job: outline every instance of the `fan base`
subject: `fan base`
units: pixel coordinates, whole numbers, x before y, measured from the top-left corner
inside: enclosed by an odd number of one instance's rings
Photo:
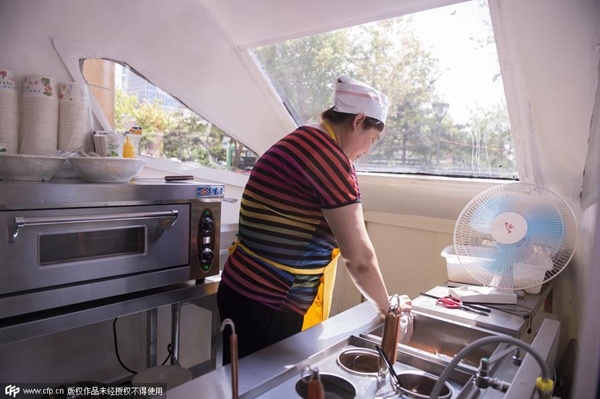
[[[514,291],[508,290],[500,290],[492,287],[474,286],[465,285],[459,287],[449,288],[449,292],[452,297],[459,299],[463,302],[468,303],[507,304],[517,304],[517,295]]]

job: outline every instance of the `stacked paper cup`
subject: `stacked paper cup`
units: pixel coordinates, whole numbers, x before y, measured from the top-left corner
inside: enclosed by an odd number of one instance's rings
[[[48,76],[30,75],[25,78],[22,85],[20,130],[19,135],[19,151],[21,154],[44,155],[53,155],[57,149],[58,133],[58,105],[57,85],[54,79]]]
[[[19,119],[19,94],[17,86],[17,80],[13,72],[0,69],[0,152],[10,153],[14,154],[18,153]]]
[[[59,84],[59,102],[58,149],[65,151],[75,151],[80,149],[84,151],[91,147],[91,139],[93,132],[93,128],[90,110],[89,96],[87,88],[84,84],[69,82]]]

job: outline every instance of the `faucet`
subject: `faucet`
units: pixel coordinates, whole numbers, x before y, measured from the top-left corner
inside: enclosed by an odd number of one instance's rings
[[[542,376],[537,378],[536,382],[536,386],[541,393],[541,397],[550,398],[553,390],[553,382],[550,376],[550,370],[544,359],[528,344],[515,338],[507,336],[492,336],[479,339],[471,343],[462,349],[448,364],[440,376],[432,390],[430,397],[432,399],[437,399],[444,384],[452,371],[464,357],[477,348],[493,343],[507,343],[521,348],[530,353],[540,366],[542,370]],[[491,379],[486,375],[489,367],[489,359],[482,359],[476,379],[480,384],[495,387],[500,390],[507,389],[503,382],[495,379]]]
[[[220,331],[223,332],[226,326],[229,325],[232,331],[230,338],[230,356],[232,387],[232,399],[238,399],[238,355],[237,336],[235,332],[235,325],[231,319],[227,318],[221,323]]]

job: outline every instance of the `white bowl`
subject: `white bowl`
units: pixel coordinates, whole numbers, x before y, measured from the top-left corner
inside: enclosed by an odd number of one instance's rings
[[[69,160],[75,171],[82,179],[89,182],[106,183],[126,183],[139,174],[145,164],[145,160],[136,159],[109,157],[71,157]]]
[[[47,181],[52,178],[66,159],[65,157],[56,157],[20,154],[8,154],[0,153],[0,180],[17,181]]]

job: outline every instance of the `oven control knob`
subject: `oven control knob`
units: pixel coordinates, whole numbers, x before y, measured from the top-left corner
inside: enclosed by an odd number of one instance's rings
[[[201,222],[201,229],[205,232],[209,232],[213,230],[215,226],[215,223],[213,219],[209,218],[203,218]]]
[[[201,260],[204,262],[209,262],[213,260],[214,256],[214,255],[213,251],[209,248],[206,248],[202,250],[201,256]]]

